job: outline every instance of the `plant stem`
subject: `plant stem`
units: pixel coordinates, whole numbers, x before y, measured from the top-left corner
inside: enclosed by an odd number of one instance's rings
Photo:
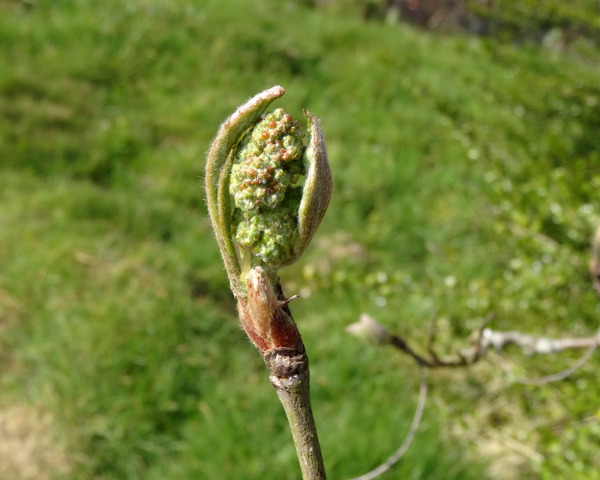
[[[315,424],[310,403],[308,358],[303,348],[299,351],[287,348],[277,348],[266,354],[264,360],[271,372],[270,380],[278,395],[287,416],[294,441],[302,473],[303,480],[326,480],[326,474]]]

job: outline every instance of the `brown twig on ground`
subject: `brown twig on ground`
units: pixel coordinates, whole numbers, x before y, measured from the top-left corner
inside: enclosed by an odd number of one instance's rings
[[[570,367],[561,372],[536,379],[513,379],[515,383],[539,386],[567,378],[586,363],[600,345],[600,327],[594,337],[555,339],[544,337],[537,337],[515,331],[496,331],[486,327],[495,316],[492,312],[485,318],[471,336],[473,340],[471,348],[458,350],[450,357],[440,357],[434,349],[437,330],[438,309],[432,314],[426,347],[427,356],[419,355],[402,337],[393,334],[367,314],[362,314],[359,322],[350,325],[345,329],[354,335],[366,337],[370,342],[381,345],[390,344],[413,358],[419,364],[421,380],[419,401],[409,433],[400,447],[388,460],[370,472],[350,480],[373,480],[391,468],[404,454],[412,442],[419,427],[426,399],[427,387],[425,380],[425,368],[452,367],[460,367],[474,364],[482,358],[491,346],[498,352],[508,345],[514,345],[527,355],[555,353],[573,349],[587,348],[586,352]],[[591,260],[589,266],[594,289],[600,296],[600,227],[597,228],[592,244]],[[535,239],[555,249],[553,241],[545,237],[536,237]],[[523,445],[507,437],[504,442],[510,441],[512,446],[521,449]]]
[[[382,325],[366,314],[361,315],[360,321],[347,327],[347,331],[358,336],[366,336],[370,341],[381,345],[390,344],[413,358],[419,366],[421,379],[419,400],[410,430],[399,449],[385,462],[373,470],[352,480],[373,480],[388,470],[399,461],[413,441],[420,424],[426,399],[427,389],[425,377],[425,368],[452,367],[468,366],[479,361],[490,347],[499,350],[510,344],[515,345],[528,355],[554,353],[567,350],[589,347],[584,355],[573,365],[562,372],[537,379],[517,379],[513,382],[529,385],[542,385],[567,378],[588,361],[600,343],[600,328],[594,337],[562,339],[539,338],[513,331],[495,331],[487,327],[494,317],[493,313],[489,314],[474,332],[471,349],[458,350],[453,357],[442,358],[435,352],[434,347],[436,329],[435,324],[437,317],[437,310],[433,316],[427,344],[428,358],[415,352],[402,337],[392,334]]]
[[[432,338],[435,338],[435,333],[430,333],[427,349],[429,357],[425,358],[414,351],[401,336],[391,335],[391,343],[405,353],[411,356],[422,365],[430,368],[447,367],[459,367],[474,364],[482,358],[491,346],[498,352],[508,345],[514,345],[527,355],[556,353],[568,350],[586,348],[588,349],[582,357],[572,366],[561,372],[536,379],[515,379],[513,382],[530,385],[540,385],[564,379],[571,375],[588,361],[600,343],[600,328],[594,337],[555,339],[544,337],[537,337],[515,331],[499,331],[486,328],[495,315],[489,314],[472,335],[474,339],[471,348],[458,350],[454,357],[441,358],[434,350]]]
[[[509,345],[514,345],[527,355],[556,353],[574,349],[588,348],[588,350],[574,365],[562,372],[535,380],[518,379],[514,382],[526,384],[542,384],[565,379],[583,365],[591,356],[600,343],[600,329],[594,337],[556,339],[544,337],[537,337],[515,331],[503,331],[493,330],[487,327],[494,317],[492,312],[486,317],[472,334],[472,344],[470,348],[457,350],[454,354],[447,356],[441,356],[434,350],[435,334],[435,322],[437,314],[433,317],[427,344],[427,355],[422,355],[416,352],[403,337],[391,333],[384,327],[366,314],[362,315],[359,323],[350,325],[347,329],[350,333],[361,334],[367,334],[372,341],[381,344],[391,344],[411,357],[421,365],[428,368],[457,367],[462,367],[474,364],[484,356],[491,346],[498,352]]]
[[[420,372],[420,385],[419,398],[417,406],[410,429],[402,444],[395,453],[391,456],[381,465],[369,472],[359,477],[356,477],[350,480],[373,480],[387,471],[396,463],[400,460],[412,443],[420,425],[425,405],[427,394],[426,371],[423,365],[417,360]]]
[[[453,356],[443,357],[437,354],[434,348],[437,313],[433,316],[427,346],[428,357],[420,355],[414,351],[402,337],[396,335],[390,334],[390,343],[400,350],[414,358],[419,364],[429,368],[448,367],[460,367],[469,365],[478,361],[485,351],[482,347],[482,339],[487,325],[494,317],[493,312],[487,316],[475,332],[475,337],[473,341],[471,349],[459,350]]]
[[[490,347],[494,347],[497,350],[501,350],[508,345],[514,345],[520,349],[527,355],[556,353],[574,349],[589,348],[596,345],[598,343],[600,331],[593,337],[555,339],[544,337],[537,337],[515,331],[496,331],[486,328],[483,332],[481,339],[481,348],[485,350]]]
[[[582,348],[584,345],[589,346],[588,350],[570,367],[561,372],[536,379],[516,379],[515,382],[527,385],[542,385],[565,379],[572,375],[577,370],[583,366],[591,357],[599,345],[600,343],[600,328],[595,337],[578,339],[565,339],[565,342],[571,341],[572,343],[569,348]]]

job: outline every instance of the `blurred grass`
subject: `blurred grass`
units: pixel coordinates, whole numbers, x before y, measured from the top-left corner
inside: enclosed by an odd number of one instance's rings
[[[27,402],[55,416],[55,434],[68,452],[73,479],[232,478],[298,478],[297,463],[285,419],[260,360],[236,324],[235,309],[206,215],[202,187],[204,153],[218,126],[244,99],[275,83],[288,89],[280,104],[298,119],[304,106],[321,118],[336,182],[331,208],[312,248],[298,264],[282,272],[285,292],[311,296],[292,305],[311,358],[314,406],[330,477],[356,476],[388,457],[409,429],[416,398],[417,375],[409,361],[391,352],[365,347],[342,331],[364,311],[416,342],[424,342],[429,317],[439,308],[442,349],[457,345],[492,310],[498,315],[493,327],[543,335],[592,335],[597,325],[597,301],[586,276],[588,239],[600,219],[595,193],[600,185],[598,55],[570,50],[561,55],[531,47],[516,48],[474,38],[445,37],[311,11],[290,2],[136,0],[129,2],[70,2],[0,3],[0,225],[0,328],[2,405]],[[569,381],[540,388],[512,385],[492,361],[463,372],[431,372],[433,390],[421,431],[400,466],[382,478],[598,478],[598,392],[593,386],[596,357]],[[533,376],[559,371],[577,354],[528,359],[512,351],[506,358],[517,374]],[[516,465],[498,475],[493,465],[504,465],[514,443],[497,441],[490,430],[528,446],[539,455],[517,454]]]

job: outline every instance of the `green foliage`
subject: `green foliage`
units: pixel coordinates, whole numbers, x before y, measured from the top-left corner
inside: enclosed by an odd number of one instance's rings
[[[364,311],[414,342],[424,344],[428,319],[438,307],[440,349],[455,347],[492,310],[498,315],[491,327],[550,336],[590,336],[597,327],[597,299],[586,276],[588,241],[600,218],[598,203],[600,136],[598,55],[569,49],[563,57],[530,47],[521,49],[472,38],[438,38],[408,28],[361,23],[358,19],[328,16],[290,2],[136,0],[132,2],[69,2],[5,2],[0,5],[0,115],[7,120],[0,130],[0,332],[3,404],[29,402],[54,414],[56,432],[70,453],[73,479],[297,478],[297,463],[286,421],[259,358],[235,323],[235,308],[206,214],[202,189],[205,151],[218,126],[245,98],[276,83],[287,87],[281,105],[297,119],[305,106],[321,118],[336,184],[329,212],[305,258],[282,272],[285,293],[311,296],[292,305],[311,359],[314,409],[331,478],[347,478],[373,467],[395,449],[409,428],[418,385],[412,364],[392,351],[367,348],[342,331]],[[401,464],[385,478],[482,478],[481,452],[496,451],[488,430],[520,442],[538,454],[520,458],[519,471],[509,471],[504,478],[592,478],[597,470],[598,390],[593,388],[598,355],[569,381],[538,388],[513,385],[498,366],[484,362],[472,371],[430,372],[433,389],[422,430]],[[533,377],[562,370],[577,357],[567,354],[528,359],[509,350],[513,373]]]
[[[593,0],[573,0],[569,1],[553,0],[540,2],[535,0],[526,0],[518,2],[507,0],[494,0],[490,2],[483,2],[476,0],[469,0],[468,3],[471,11],[489,22],[491,32],[498,37],[510,40],[538,40],[553,32],[562,31],[570,38],[580,35],[592,38],[597,42],[600,38],[600,6]]]

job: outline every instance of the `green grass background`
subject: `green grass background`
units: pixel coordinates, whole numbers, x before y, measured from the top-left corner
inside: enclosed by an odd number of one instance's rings
[[[234,304],[207,217],[203,189],[204,154],[219,125],[241,102],[266,87],[281,83],[288,92],[277,104],[299,119],[303,106],[321,118],[336,185],[330,209],[307,255],[281,274],[285,293],[311,295],[291,304],[311,360],[313,406],[330,479],[354,477],[379,464],[398,447],[409,428],[417,398],[418,376],[412,363],[392,350],[368,347],[343,331],[365,311],[418,346],[425,344],[430,316],[439,311],[438,346],[443,353],[467,345],[465,338],[489,312],[497,313],[492,328],[553,336],[592,336],[598,324],[598,303],[587,276],[589,239],[600,220],[597,192],[600,185],[600,54],[589,44],[579,40],[563,52],[461,36],[437,36],[402,25],[363,22],[356,16],[309,9],[294,1],[250,0],[15,1],[0,2],[0,389],[0,407],[25,404],[53,415],[51,434],[67,459],[68,469],[44,468],[46,479],[296,479],[300,475],[287,423],[261,360],[237,324]],[[430,371],[431,392],[421,429],[404,459],[383,479],[600,478],[600,391],[597,386],[598,355],[567,381],[538,388],[511,383],[513,376],[534,377],[559,371],[577,359],[577,352],[529,358],[511,349],[462,371]]]

